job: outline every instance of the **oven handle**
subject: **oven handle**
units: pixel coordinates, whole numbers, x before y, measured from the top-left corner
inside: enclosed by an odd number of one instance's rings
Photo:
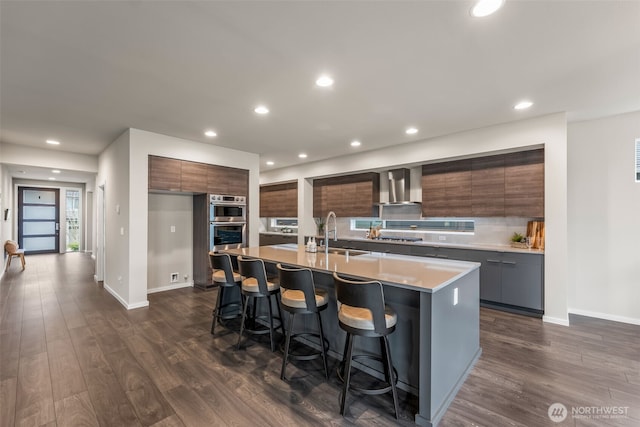
[[[226,221],[222,222],[210,221],[210,225],[246,225],[246,221]]]

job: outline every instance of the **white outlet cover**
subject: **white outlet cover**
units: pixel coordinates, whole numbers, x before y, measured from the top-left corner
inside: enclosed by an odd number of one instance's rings
[[[177,228],[173,225],[170,226],[170,231],[171,233],[175,233],[176,229]]]
[[[454,288],[453,299],[453,304],[454,306],[458,304],[459,299],[459,295],[458,288]]]

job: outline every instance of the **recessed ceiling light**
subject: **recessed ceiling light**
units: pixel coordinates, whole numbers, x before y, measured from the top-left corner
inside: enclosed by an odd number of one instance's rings
[[[297,156],[302,159],[307,158],[307,154],[303,153],[301,153]]]
[[[321,75],[315,82],[317,86],[322,87],[330,87],[333,85],[334,81],[330,76],[326,75]]]
[[[215,131],[211,130],[206,130],[204,133],[206,137],[212,138],[217,136],[217,133]]]
[[[51,171],[51,172],[55,174],[59,174],[62,172],[59,170],[55,169]]]
[[[353,147],[357,147],[361,146],[361,142],[357,140],[352,140],[354,141],[351,141],[350,145]]]
[[[52,181],[57,179],[54,177],[50,177],[47,179]]]
[[[478,0],[472,8],[470,12],[472,16],[477,17],[485,17],[491,15],[503,6],[505,0]]]
[[[274,162],[272,161],[266,161],[266,165],[271,166],[275,165],[274,164]]]
[[[47,139],[46,142],[47,144],[54,145],[60,145],[60,142],[56,140],[51,139]]]
[[[514,106],[514,109],[519,110],[527,109],[533,105],[533,102],[526,100],[520,102]]]
[[[258,105],[254,110],[255,113],[262,115],[268,114],[269,113],[269,109],[266,106],[262,105]]]
[[[405,130],[405,132],[406,134],[411,135],[416,134],[418,133],[418,129],[414,127],[410,127]]]

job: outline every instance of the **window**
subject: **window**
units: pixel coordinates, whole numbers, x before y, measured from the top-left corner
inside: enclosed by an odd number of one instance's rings
[[[475,224],[473,220],[454,220],[456,221],[447,220],[382,220],[375,218],[370,219],[360,218],[351,220],[351,230],[367,230],[371,227],[379,227],[383,230],[402,232],[450,233],[456,233],[473,234],[475,228]]]
[[[640,182],[640,139],[636,139],[635,148],[635,170],[636,182]]]

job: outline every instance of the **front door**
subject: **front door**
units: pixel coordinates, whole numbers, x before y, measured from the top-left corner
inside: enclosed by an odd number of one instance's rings
[[[43,253],[59,253],[59,189],[19,187],[18,192],[18,242],[20,247],[24,249],[26,254]]]

